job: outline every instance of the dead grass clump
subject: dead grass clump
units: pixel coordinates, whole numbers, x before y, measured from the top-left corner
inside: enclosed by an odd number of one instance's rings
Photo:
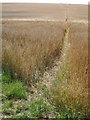
[[[14,77],[20,78],[26,81],[28,81],[28,85],[31,81],[31,80],[37,71],[43,71],[45,67],[50,65],[55,57],[60,54],[61,48],[62,48],[64,29],[65,31],[64,23],[54,22],[16,22],[12,22],[10,21],[3,24],[2,38],[3,40],[3,69],[11,72]]]

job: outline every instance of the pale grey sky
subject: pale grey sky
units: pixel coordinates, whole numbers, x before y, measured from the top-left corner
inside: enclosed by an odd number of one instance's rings
[[[4,3],[11,2],[9,3],[18,2],[24,3],[22,2],[27,3],[25,2],[32,3],[67,3],[80,4],[88,4],[89,0],[0,0],[1,3]]]

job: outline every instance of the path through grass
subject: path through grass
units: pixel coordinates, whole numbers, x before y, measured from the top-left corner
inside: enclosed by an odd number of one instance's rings
[[[69,35],[70,26],[68,25],[66,26],[68,26],[65,32],[64,38],[63,39],[63,43],[62,52],[60,56],[55,59],[51,68],[47,69],[46,70],[42,76],[38,76],[37,79],[37,83],[33,84],[29,90],[27,88],[23,83],[17,80],[15,80],[8,75],[4,74],[3,75],[2,92],[3,92],[2,96],[3,106],[3,115],[4,117],[21,118],[64,118],[62,119],[67,118],[75,117],[75,110],[69,107],[68,109],[67,107],[64,109],[59,109],[55,103],[51,101],[57,100],[56,99],[54,95],[53,97],[55,91],[53,91],[53,95],[52,94],[52,90],[57,90],[58,88],[53,89],[53,85],[57,84],[57,82],[59,79],[61,84],[58,86],[62,86],[64,80],[66,80],[68,75],[68,66],[67,59],[70,48],[69,37],[68,39]],[[61,96],[63,97],[59,99],[63,102],[64,100],[65,96]],[[64,95],[64,91],[61,93]],[[63,104],[62,103],[62,108],[63,108]],[[58,79],[58,75],[60,76]],[[58,91],[56,91],[57,93],[58,95]],[[67,22],[66,24],[68,24]],[[63,98],[63,101],[62,100]]]

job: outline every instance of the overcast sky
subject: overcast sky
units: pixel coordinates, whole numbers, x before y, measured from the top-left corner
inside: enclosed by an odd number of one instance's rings
[[[5,3],[10,2],[10,3],[15,2],[20,2],[23,3],[21,2],[27,3],[25,2],[34,3],[68,3],[81,4],[88,4],[89,0],[0,0],[0,2],[4,3],[5,1]]]

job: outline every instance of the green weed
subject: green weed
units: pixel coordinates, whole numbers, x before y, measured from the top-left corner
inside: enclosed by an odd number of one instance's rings
[[[8,83],[12,82],[12,80],[10,74],[5,74],[7,75],[3,74],[2,77],[2,83]]]
[[[2,92],[7,98],[12,99],[12,98],[19,99],[23,99],[21,98],[26,99],[27,97],[27,96],[25,88],[22,83],[18,81],[19,82],[7,83],[9,84],[6,83],[2,85]]]
[[[48,114],[51,110],[50,106],[45,103],[41,98],[40,100],[33,102],[30,104],[30,111],[31,117],[38,118],[42,118],[43,116]]]
[[[13,105],[13,100],[9,100],[11,101],[4,101],[2,108],[3,108],[3,112],[7,114],[12,115],[14,113],[12,109]]]
[[[41,89],[42,91],[42,92],[47,99],[50,95],[49,96],[49,91],[46,86],[47,85],[43,85]]]

